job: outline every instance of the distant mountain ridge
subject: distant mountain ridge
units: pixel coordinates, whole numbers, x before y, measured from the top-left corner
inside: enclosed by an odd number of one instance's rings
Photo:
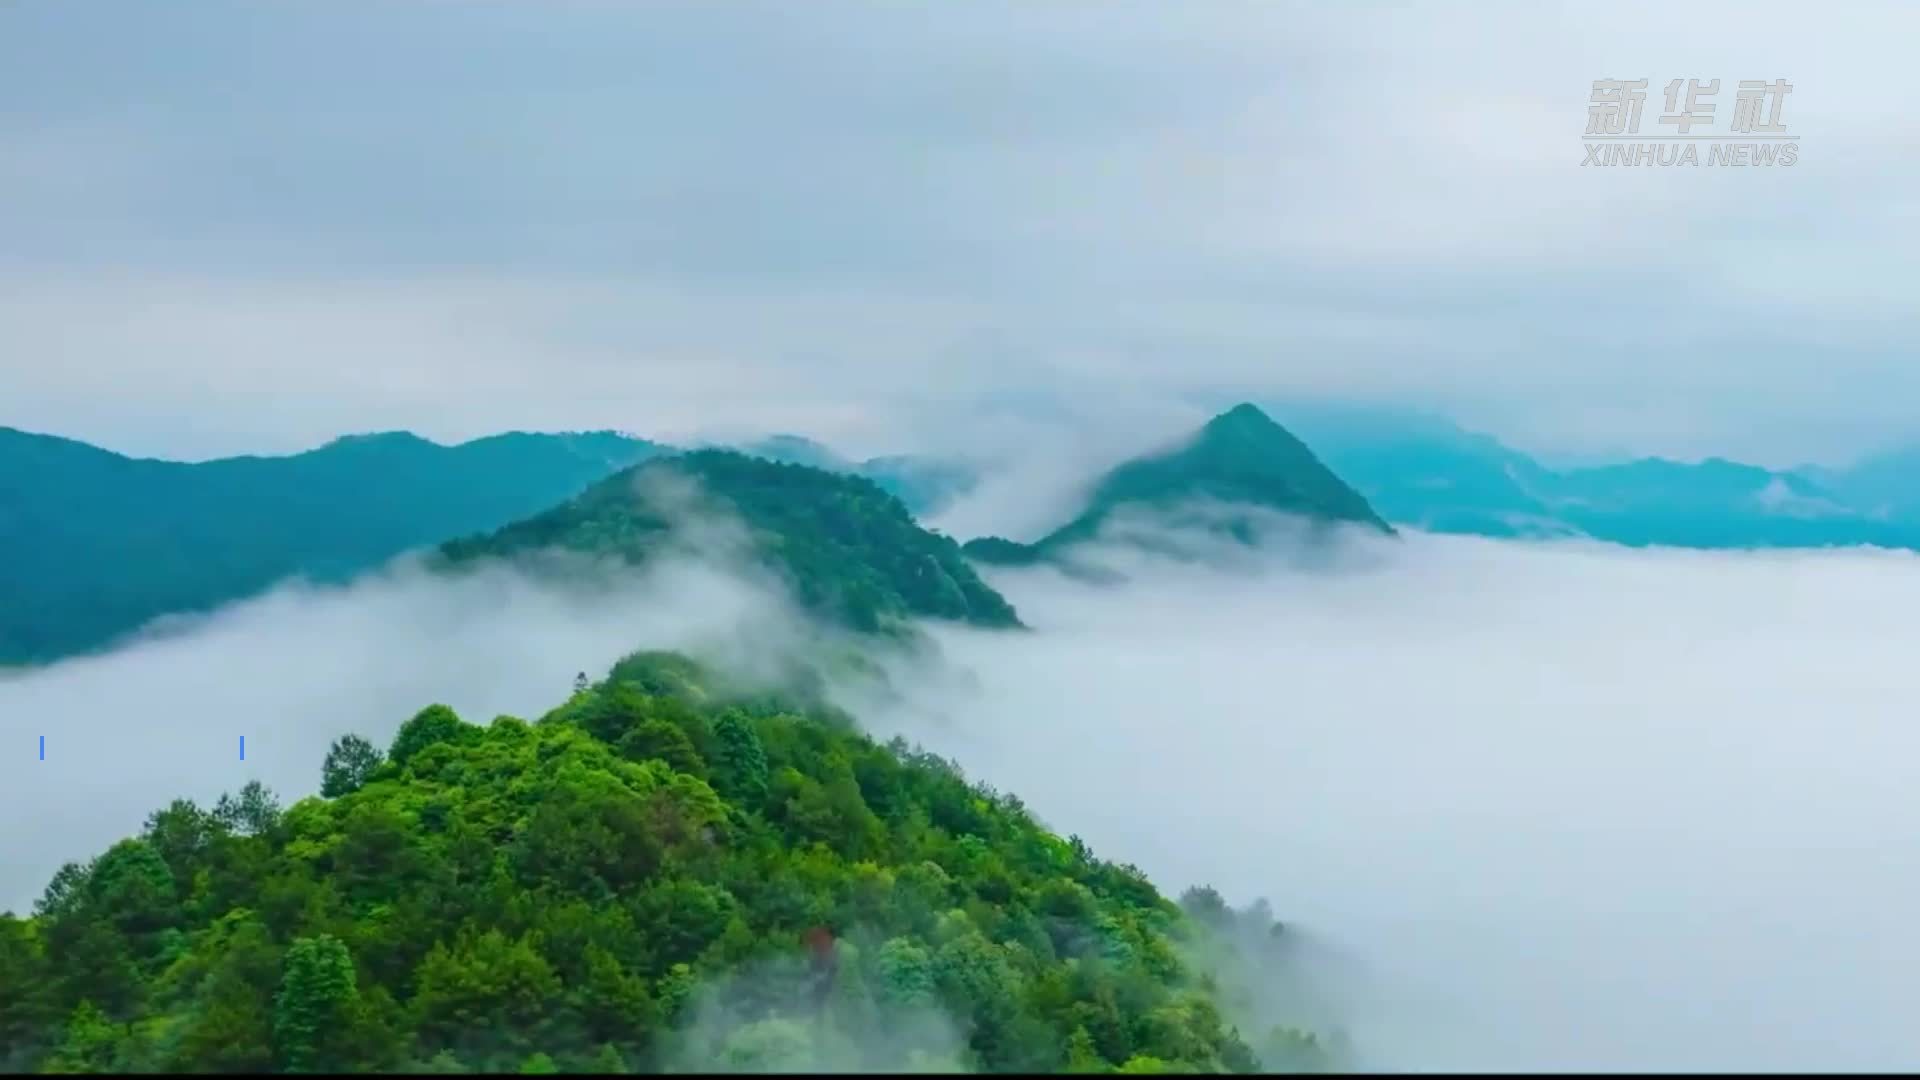
[[[454,566],[491,558],[515,559],[557,549],[643,564],[671,550],[680,521],[701,511],[676,502],[680,481],[691,481],[700,500],[713,501],[747,528],[752,555],[784,576],[803,608],[859,633],[882,632],[915,617],[943,618],[988,627],[1019,627],[1013,606],[980,579],[952,539],[919,527],[900,500],[866,478],[724,450],[709,449],[653,459],[608,477],[563,504],[490,533],[442,544],[440,554]]]
[[[1393,530],[1356,491],[1319,460],[1308,446],[1252,404],[1242,403],[1218,415],[1176,447],[1129,460],[1109,472],[1097,483],[1079,516],[1029,546],[994,536],[971,541],[963,550],[982,562],[1016,564],[1044,559],[1061,550],[1095,538],[1122,511],[1175,512],[1200,501],[1225,507],[1256,508],[1294,515],[1316,525],[1352,525],[1390,535]],[[1208,524],[1248,541],[1251,525],[1231,516]]]
[[[1612,464],[1555,469],[1497,441],[1434,417],[1300,408],[1283,412],[1314,444],[1326,460],[1392,522],[1426,531],[1519,538],[1581,537],[1632,546],[1658,545],[1708,549],[1795,548],[1865,545],[1920,549],[1920,452],[1884,454],[1845,468],[1772,469],[1716,458],[1690,463],[1652,457]]]
[[[511,432],[445,445],[405,431],[343,435],[315,449],[289,455],[247,455],[192,462],[133,457],[65,437],[0,427],[0,598],[0,667],[43,663],[100,649],[161,616],[202,612],[256,594],[291,576],[336,584],[405,552],[500,527],[554,506],[614,472],[680,448],[619,432],[541,433]],[[901,454],[852,463],[817,442],[797,436],[773,436],[751,446],[774,461],[806,458],[847,474],[864,476],[920,514],[968,491],[978,476],[961,464]]]
[[[802,465],[865,477],[900,499],[917,518],[932,515],[973,490],[980,478],[979,471],[965,462],[911,454],[887,455],[854,462],[818,441],[792,434],[778,434],[730,448],[778,462]]]
[[[102,648],[160,615],[205,611],[296,576],[339,582],[401,553],[501,527],[553,507],[613,473],[678,448],[611,431],[564,434],[508,433],[445,446],[403,431],[344,436],[306,453],[184,463],[132,457],[68,438],[0,427],[0,667],[49,661]],[[1508,538],[1583,537],[1612,543],[1718,549],[1868,545],[1920,550],[1920,449],[1893,450],[1845,467],[1771,469],[1715,458],[1693,464],[1650,458],[1561,469],[1439,417],[1357,407],[1326,409],[1295,403],[1264,412],[1249,403],[1227,410],[1194,436],[1202,452],[1149,454],[1106,476],[1078,518],[1032,545],[989,536],[968,542],[966,555],[987,564],[1029,561],[1096,531],[1115,507],[1164,504],[1166,495],[1268,506],[1326,520]],[[913,516],[931,515],[976,488],[988,473],[970,461],[906,454],[854,461],[809,438],[779,434],[740,445],[746,453],[862,478],[899,499]]]
[[[304,453],[281,457],[238,457],[191,463],[132,458],[70,439],[0,427],[0,635],[0,663],[40,662],[97,649],[163,614],[202,611],[257,592],[290,575],[337,582],[411,549],[523,517],[558,502],[612,471],[663,451],[657,444],[608,432],[552,435],[507,433],[446,447],[404,432],[349,436]]]

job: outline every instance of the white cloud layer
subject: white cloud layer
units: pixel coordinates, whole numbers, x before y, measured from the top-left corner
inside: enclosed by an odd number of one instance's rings
[[[0,852],[0,908],[25,912],[63,861],[85,861],[141,827],[146,815],[180,796],[209,807],[218,795],[257,778],[290,802],[318,791],[321,762],[332,739],[354,731],[384,749],[401,723],[429,703],[445,702],[469,722],[484,724],[503,714],[532,719],[565,701],[577,672],[600,678],[617,658],[639,648],[706,648],[740,636],[743,627],[778,625],[787,616],[778,596],[727,571],[676,561],[643,575],[617,575],[584,587],[558,587],[498,568],[452,581],[426,576],[406,563],[345,588],[311,588],[293,584],[100,657],[72,660],[0,680],[0,817],[14,825]]]
[[[1920,805],[1911,796],[1916,734],[1909,671],[1920,637],[1907,614],[1920,602],[1920,563],[1906,553],[1733,555],[1410,536],[1329,573],[1276,569],[1259,578],[1136,562],[1130,585],[1106,591],[1033,570],[996,578],[1038,633],[1011,638],[949,631],[942,651],[978,679],[921,684],[918,705],[873,720],[883,731],[919,737],[1109,856],[1139,863],[1168,891],[1210,882],[1236,903],[1269,896],[1277,915],[1323,946],[1314,976],[1368,1066],[1391,1069],[1896,1069],[1920,1066],[1920,991],[1909,975],[1920,963]]]

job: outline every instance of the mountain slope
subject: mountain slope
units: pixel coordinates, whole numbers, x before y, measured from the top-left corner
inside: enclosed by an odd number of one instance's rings
[[[1347,523],[1385,533],[1393,532],[1362,496],[1321,463],[1305,444],[1252,404],[1241,404],[1213,418],[1187,441],[1174,449],[1129,461],[1109,472],[1095,487],[1082,514],[1029,547],[991,536],[970,542],[965,551],[985,562],[1017,563],[1039,558],[1093,537],[1120,512],[1140,510],[1170,511],[1198,502],[1285,512],[1318,524]],[[1223,527],[1244,538],[1248,526],[1243,521],[1228,520]]]
[[[969,461],[912,454],[872,457],[859,464],[856,471],[896,497],[918,518],[924,518],[946,509],[961,497],[975,490],[981,479],[981,470]]]
[[[659,452],[655,444],[610,433],[547,435],[510,433],[447,447],[404,433],[347,437],[310,452],[284,457],[241,457],[194,463],[130,458],[68,439],[0,428],[0,597],[0,663],[50,660],[99,647],[164,613],[200,611],[254,593],[291,574],[338,581],[409,549],[512,521],[558,502],[611,472]]]
[[[1554,516],[1542,486],[1550,473],[1527,456],[1485,436],[1467,432],[1441,419],[1427,415],[1322,406],[1291,406],[1282,413],[1289,428],[1308,440],[1327,465],[1352,485],[1388,521],[1429,531],[1511,537],[1563,535],[1579,531]]]
[[[737,702],[701,668],[674,655],[636,654],[535,724],[504,716],[480,728],[435,705],[402,724],[385,755],[352,736],[337,742],[323,769],[325,793],[285,808],[255,783],[208,810],[182,799],[151,815],[141,833],[57,874],[30,919],[0,914],[0,1068],[54,1072],[1056,1071],[1255,1071],[1263,1061],[1296,1067],[1327,1063],[1315,1040],[1252,1012],[1239,1018],[1261,1055],[1234,1028],[1236,972],[1202,960],[1232,927],[1211,890],[1190,893],[1185,914],[1134,868],[1105,862],[1039,824],[1017,799],[969,782],[944,760],[858,735],[844,715]]]
[[[783,463],[803,465],[865,477],[900,499],[915,517],[925,517],[950,505],[953,500],[973,490],[980,478],[978,470],[965,461],[910,454],[880,456],[860,461],[849,460],[826,445],[799,435],[780,434],[734,447],[744,453]]]
[[[556,549],[643,563],[671,549],[705,500],[746,526],[752,555],[783,574],[803,607],[836,623],[863,632],[878,631],[917,615],[994,627],[1020,626],[1012,605],[977,577],[953,540],[919,527],[900,501],[867,479],[800,465],[784,464],[725,450],[702,450],[652,461],[611,476],[566,503],[488,534],[445,543],[440,552],[454,566],[486,558],[516,558]],[[679,490],[689,480],[697,492]]]

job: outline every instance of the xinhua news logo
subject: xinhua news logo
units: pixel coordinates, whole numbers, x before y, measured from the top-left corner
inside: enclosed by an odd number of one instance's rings
[[[1671,132],[1641,134],[1642,111],[1650,80],[1601,79],[1593,81],[1584,142],[1586,156],[1581,166],[1793,166],[1798,160],[1797,134],[1788,134],[1782,116],[1785,100],[1794,87],[1783,78],[1772,81],[1745,80],[1738,83],[1725,133],[1714,133],[1715,111],[1722,80],[1672,79],[1664,88],[1664,107],[1656,122]]]

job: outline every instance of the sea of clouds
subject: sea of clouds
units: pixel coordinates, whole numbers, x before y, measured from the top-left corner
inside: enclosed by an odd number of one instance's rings
[[[1145,869],[1168,892],[1210,883],[1238,905],[1262,896],[1304,941],[1315,999],[1290,1018],[1345,1031],[1364,1066],[1392,1069],[1855,1069],[1920,1067],[1920,923],[1920,800],[1914,799],[1913,657],[1920,654],[1920,560],[1892,552],[1703,553],[1407,535],[1397,540],[1349,538],[1336,559],[1241,558],[1231,563],[1106,554],[1118,585],[1040,568],[994,574],[1034,633],[990,633],[934,626],[941,661],[901,665],[888,704],[854,701],[877,735],[907,734],[1024,801],[1053,827]],[[596,675],[634,647],[688,647],[788,624],[784,599],[737,569],[684,558],[572,588],[498,568],[449,580],[404,562],[342,590],[292,585],[112,653],[0,679],[0,804],[10,831],[0,850],[0,906],[24,912],[62,861],[93,856],[173,797],[211,798],[258,778],[289,800],[315,791],[327,743],[351,730],[384,744],[406,716],[436,700],[481,723],[500,713],[533,717],[564,700],[576,671]]]
[[[1411,534],[1398,541],[1360,539],[1337,565],[1276,557],[1260,572],[1199,562],[1120,557],[1127,584],[1099,587],[1049,569],[995,575],[1037,633],[1016,638],[949,629],[939,635],[945,657],[975,680],[920,679],[917,703],[869,716],[870,725],[923,740],[1107,855],[1139,864],[1169,891],[1207,882],[1238,903],[1261,895],[1310,942],[1322,1000],[1301,1019],[1346,1029],[1363,1066],[1390,1069],[1870,1069],[1920,1066],[1920,981],[1920,855],[1911,656],[1920,648],[1920,558],[1893,552],[1700,553],[1568,543],[1528,544]]]

